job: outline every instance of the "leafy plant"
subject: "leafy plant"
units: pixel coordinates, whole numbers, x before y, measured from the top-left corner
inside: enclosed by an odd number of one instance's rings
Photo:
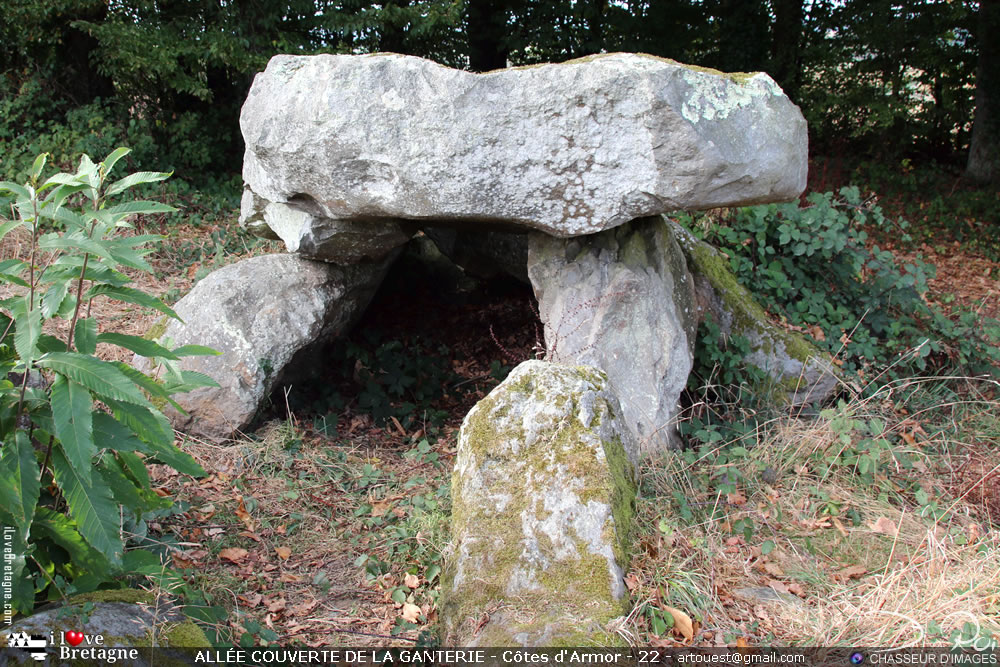
[[[143,515],[170,505],[152,490],[145,463],[156,459],[187,475],[204,475],[200,465],[174,445],[174,431],[160,409],[169,403],[179,410],[171,395],[216,383],[204,375],[179,369],[180,357],[215,353],[197,344],[168,349],[142,337],[102,331],[91,307],[95,299],[106,298],[152,308],[174,319],[179,316],[160,300],[132,286],[123,268],[152,272],[144,256],[158,236],[130,234],[132,216],[173,211],[171,206],[144,200],[116,202],[133,187],[169,178],[169,173],[137,172],[111,182],[110,173],[129,150],[119,147],[98,164],[84,154],[75,173],[63,172],[42,180],[47,154],[35,159],[26,185],[0,181],[0,205],[13,213],[11,220],[0,218],[0,239],[22,227],[28,234],[28,260],[13,258],[0,261],[0,278],[16,295],[0,300],[0,520],[13,528],[13,608],[25,614],[33,609],[37,595],[50,598],[92,590],[121,575],[160,565],[152,553],[126,550],[122,526],[141,526]],[[119,347],[149,359],[163,368],[162,379],[147,375],[124,363],[104,361],[96,354],[100,345]]]
[[[882,372],[888,377],[953,368],[969,373],[996,372],[1000,359],[1000,323],[982,322],[969,313],[946,313],[924,300],[928,279],[934,277],[934,267],[917,261],[898,265],[892,253],[875,245],[868,246],[868,229],[889,230],[893,225],[906,239],[906,222],[888,220],[878,206],[862,201],[857,187],[850,186],[835,193],[811,193],[804,208],[797,203],[733,209],[724,220],[701,231],[702,237],[729,252],[732,271],[770,311],[812,334],[818,344],[842,361],[844,370],[858,372],[863,382]]]

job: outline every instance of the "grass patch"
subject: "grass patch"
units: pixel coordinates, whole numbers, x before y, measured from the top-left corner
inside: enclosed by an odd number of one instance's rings
[[[629,630],[639,646],[716,645],[886,646],[931,645],[995,647],[1000,627],[996,620],[1000,593],[1000,528],[996,491],[985,484],[995,474],[999,406],[996,381],[969,380],[961,400],[940,401],[942,394],[954,394],[941,379],[892,384],[866,399],[857,399],[811,418],[778,418],[731,439],[720,438],[695,450],[669,453],[643,470],[644,485],[639,507],[644,536],[627,581],[637,601]],[[681,609],[696,621],[691,638],[674,629],[669,608]]]

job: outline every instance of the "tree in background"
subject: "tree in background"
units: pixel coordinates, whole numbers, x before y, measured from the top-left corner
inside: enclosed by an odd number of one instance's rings
[[[860,151],[871,155],[903,147],[934,158],[952,155],[968,141],[976,51],[970,35],[975,3],[943,0],[849,0],[845,2],[819,0],[811,5],[806,16],[805,46],[801,88],[798,101],[810,123],[811,134],[821,148]]]
[[[134,146],[131,168],[178,169],[191,176],[237,172],[243,153],[237,117],[255,73],[275,54],[399,52],[430,58],[446,65],[484,71],[512,65],[562,61],[604,51],[637,51],[730,71],[767,70],[802,109],[810,123],[811,143],[815,150],[894,158],[916,156],[957,161],[969,146],[978,69],[978,113],[968,173],[971,179],[996,178],[996,40],[974,38],[977,17],[984,35],[997,33],[997,1],[949,0],[387,0],[111,0],[8,0],[0,17],[0,135],[0,171],[9,176],[16,155],[102,153],[120,142]],[[88,132],[61,132],[59,125],[89,128]]]
[[[996,0],[981,0],[978,21],[978,38],[979,56],[977,72],[976,104],[975,117],[967,163],[966,176],[972,182],[997,184],[1000,180],[1000,47],[997,42],[1000,31],[1000,3]]]

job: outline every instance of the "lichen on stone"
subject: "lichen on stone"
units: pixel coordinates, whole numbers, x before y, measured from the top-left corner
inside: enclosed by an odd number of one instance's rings
[[[446,642],[483,645],[581,645],[601,636],[602,643],[615,643],[615,637],[600,628],[628,611],[621,569],[627,565],[636,490],[636,470],[626,448],[634,447],[617,422],[620,410],[603,374],[596,369],[529,361],[516,368],[508,379],[470,411],[463,424],[453,480],[453,542],[442,579],[442,615]],[[492,620],[476,635],[470,628],[485,610]]]

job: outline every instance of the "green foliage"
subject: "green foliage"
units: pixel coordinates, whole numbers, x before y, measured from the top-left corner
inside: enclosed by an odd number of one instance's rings
[[[863,185],[863,190],[879,193],[879,201],[884,209],[899,214],[912,224],[909,230],[913,245],[927,244],[942,254],[949,251],[948,242],[954,240],[973,252],[981,253],[994,260],[1000,260],[1000,235],[995,230],[996,221],[1000,220],[1000,201],[994,187],[975,188],[962,183],[959,171],[931,162],[918,162],[905,158],[897,162],[863,161],[854,168],[850,176],[853,182]]]
[[[135,559],[126,554],[121,521],[140,526],[144,515],[170,505],[152,491],[142,456],[168,464],[186,474],[205,474],[197,463],[174,445],[173,430],[157,406],[171,401],[172,394],[215,383],[199,374],[178,369],[180,355],[206,352],[189,348],[172,351],[135,336],[99,331],[99,322],[89,315],[94,298],[112,298],[155,308],[174,318],[176,314],[154,297],[127,286],[131,280],[121,269],[151,270],[143,256],[151,250],[143,247],[158,237],[132,234],[134,216],[173,210],[158,202],[134,200],[116,204],[116,198],[135,186],[167,179],[167,173],[139,172],[117,180],[109,178],[114,167],[129,151],[120,147],[97,165],[85,154],[77,170],[42,178],[47,156],[43,153],[33,162],[27,183],[0,182],[1,210],[14,212],[13,220],[0,219],[0,238],[22,227],[30,238],[28,260],[5,259],[0,280],[15,286],[14,295],[0,301],[0,467],[0,521],[14,528],[14,609],[30,614],[37,595],[52,597],[91,590],[129,571]],[[96,356],[99,345],[118,346],[147,357],[164,367],[163,379],[154,379],[126,365],[104,361]],[[52,319],[68,321],[68,327],[45,328]],[[46,332],[66,329],[64,340]]]
[[[868,155],[894,155],[917,152],[945,157],[966,147],[971,129],[977,48],[972,36],[976,13],[975,3],[916,0],[850,0],[846,2],[812,2],[805,19],[805,43],[802,55],[802,86],[798,101],[809,122],[811,140],[827,149],[849,147]]]
[[[811,193],[806,206],[795,204],[760,206],[733,210],[719,223],[702,232],[704,239],[728,251],[732,270],[770,312],[814,334],[817,343],[841,360],[845,371],[856,372],[864,382],[878,374],[887,378],[908,374],[955,370],[970,373],[996,372],[1000,351],[994,344],[1000,337],[1000,326],[995,322],[979,323],[972,313],[944,313],[924,301],[928,278],[934,275],[934,267],[917,261],[898,266],[891,252],[874,245],[867,247],[867,228],[889,232],[891,224],[905,237],[906,223],[887,220],[879,207],[861,201],[857,187],[846,187],[836,196],[832,193]]]
[[[343,379],[343,384],[335,386],[324,380],[324,386],[290,395],[289,402],[293,412],[305,411],[315,415],[314,424],[318,430],[331,435],[335,434],[340,413],[348,403],[344,396],[357,396],[356,412],[370,415],[376,424],[384,424],[392,418],[398,419],[405,430],[426,423],[439,426],[447,416],[447,412],[434,406],[461,377],[452,370],[448,349],[415,339],[406,344],[398,340],[382,341],[378,335],[369,331],[358,337],[336,342],[328,357],[334,376]]]

